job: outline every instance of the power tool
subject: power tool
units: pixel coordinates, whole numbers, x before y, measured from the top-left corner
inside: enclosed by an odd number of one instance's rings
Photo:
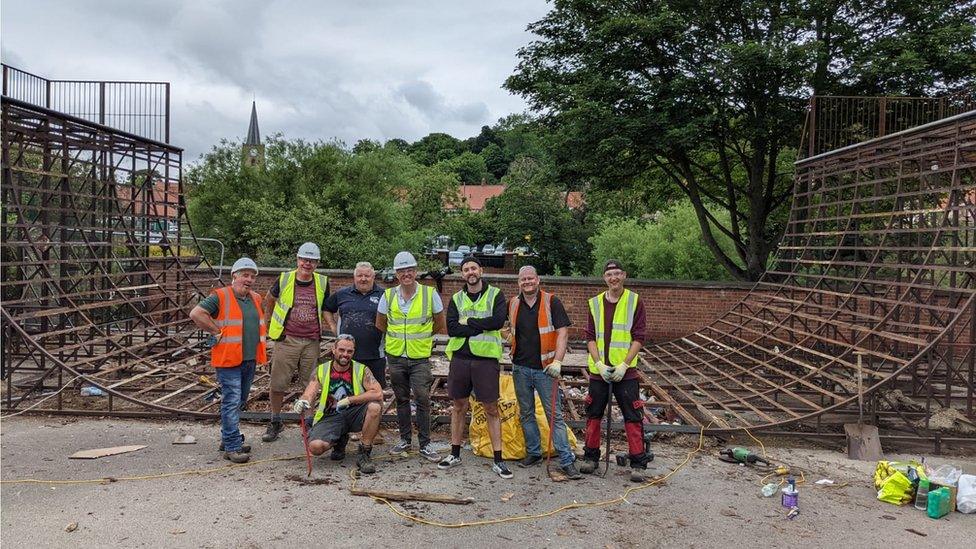
[[[720,456],[719,459],[729,463],[738,463],[752,465],[759,463],[768,466],[772,465],[769,461],[745,448],[739,447],[727,448],[719,452]]]

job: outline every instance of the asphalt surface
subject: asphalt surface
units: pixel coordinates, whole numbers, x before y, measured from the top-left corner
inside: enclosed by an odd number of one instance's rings
[[[760,472],[716,461],[713,441],[663,484],[632,492],[620,503],[567,510],[547,517],[460,528],[445,528],[412,522],[393,513],[386,505],[349,494],[350,473],[355,467],[355,446],[342,464],[319,458],[310,482],[306,480],[299,429],[289,427],[277,443],[261,443],[261,425],[244,426],[255,460],[292,456],[296,458],[230,469],[216,450],[218,427],[211,423],[158,422],[23,416],[4,420],[0,426],[0,465],[3,481],[22,479],[95,479],[158,475],[183,471],[222,468],[215,472],[140,480],[121,480],[84,484],[30,484],[5,482],[0,490],[0,543],[10,547],[363,547],[717,547],[744,546],[971,547],[976,533],[976,515],[953,514],[935,521],[910,506],[898,507],[877,501],[871,479],[874,463],[852,462],[834,448],[769,447],[771,456],[805,472],[806,483],[800,487],[800,516],[788,521],[777,497],[760,497]],[[544,513],[575,502],[597,502],[616,498],[632,485],[627,470],[612,465],[606,478],[588,477],[583,481],[552,482],[541,465],[525,470],[511,464],[516,478],[504,481],[491,473],[489,460],[463,452],[463,465],[445,472],[418,457],[379,461],[377,473],[358,482],[361,487],[388,490],[421,491],[476,498],[474,504],[463,506],[417,502],[393,503],[402,513],[445,524],[482,521]],[[655,444],[657,457],[648,471],[661,476],[680,464],[694,447],[693,436]],[[77,450],[145,443],[143,450],[92,460],[67,460]],[[958,456],[951,459],[929,458],[928,464],[954,463],[968,472],[976,472],[976,456]],[[195,445],[172,445],[172,441],[184,433],[197,437]],[[841,486],[821,487],[812,483],[821,478],[833,479]],[[383,456],[390,444],[375,447],[374,455]],[[395,440],[396,433],[385,432],[387,442]]]

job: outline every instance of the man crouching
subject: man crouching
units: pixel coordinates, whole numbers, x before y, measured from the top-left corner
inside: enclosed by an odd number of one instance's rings
[[[315,394],[320,395],[309,435],[309,451],[317,457],[333,447],[333,460],[342,460],[349,433],[362,432],[358,455],[357,466],[361,473],[375,473],[375,466],[371,459],[372,442],[377,433],[381,416],[382,388],[366,366],[352,360],[356,345],[353,336],[340,333],[333,348],[333,360],[318,365],[300,399],[295,402],[293,410],[304,417]]]

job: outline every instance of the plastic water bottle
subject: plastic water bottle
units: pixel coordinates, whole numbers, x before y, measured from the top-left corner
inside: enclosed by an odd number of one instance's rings
[[[929,481],[925,479],[921,479],[918,486],[914,505],[916,509],[926,511],[927,507],[928,495],[930,486]]]
[[[762,487],[761,492],[764,497],[772,497],[777,490],[779,486],[777,483],[767,483]]]

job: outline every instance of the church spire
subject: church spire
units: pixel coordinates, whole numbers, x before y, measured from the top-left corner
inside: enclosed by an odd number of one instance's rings
[[[248,131],[246,140],[244,144],[253,146],[260,145],[261,143],[256,110],[256,101],[252,101],[252,109]]]

